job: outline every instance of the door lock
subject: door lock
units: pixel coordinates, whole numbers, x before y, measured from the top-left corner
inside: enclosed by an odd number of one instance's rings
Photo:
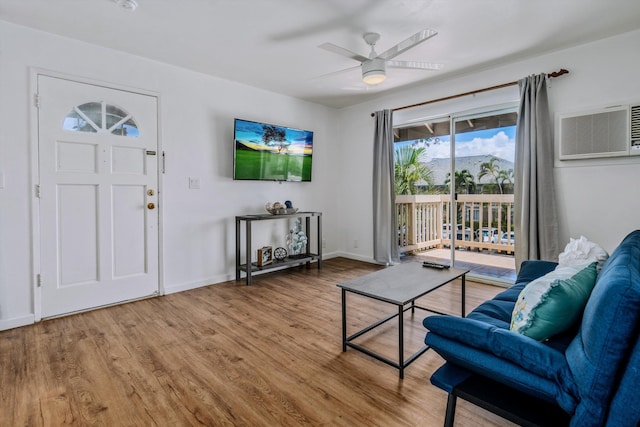
[[[148,189],[147,191],[147,195],[149,196],[153,196],[155,193],[153,189]]]
[[[155,204],[151,202],[147,204],[147,207],[149,210],[153,210],[155,208]]]

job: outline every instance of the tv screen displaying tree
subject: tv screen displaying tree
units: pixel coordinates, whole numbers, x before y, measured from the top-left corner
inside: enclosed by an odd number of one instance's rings
[[[241,180],[300,181],[311,181],[313,141],[313,132],[287,127],[239,119],[235,119],[234,132],[234,180]]]

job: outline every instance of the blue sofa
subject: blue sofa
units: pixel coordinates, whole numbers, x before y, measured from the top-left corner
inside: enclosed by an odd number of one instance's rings
[[[449,393],[445,425],[453,425],[457,396],[523,425],[617,426],[639,426],[640,420],[640,229],[629,234],[615,250],[600,271],[580,319],[571,329],[542,342],[510,330],[511,316],[520,292],[529,282],[554,270],[557,264],[546,261],[525,261],[513,286],[477,307],[465,318],[439,315],[427,317],[422,323],[429,330],[424,341],[447,361],[431,377],[431,383]]]

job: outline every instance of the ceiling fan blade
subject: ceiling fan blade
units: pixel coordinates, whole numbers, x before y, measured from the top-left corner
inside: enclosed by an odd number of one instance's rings
[[[433,37],[438,34],[436,31],[429,29],[424,29],[405,40],[392,47],[381,54],[377,57],[387,60],[391,59],[410,49],[423,42]]]
[[[347,86],[339,88],[344,91],[359,92],[365,92],[369,91],[372,86],[362,84],[364,85],[351,86]]]
[[[437,63],[433,63],[414,61],[399,61],[391,60],[386,62],[387,67],[398,68],[412,69],[429,70],[439,70],[443,68],[443,64]]]
[[[324,74],[311,78],[311,80],[314,80],[321,79],[345,73],[361,68],[361,65],[357,65],[355,66]]]
[[[318,46],[320,48],[337,54],[361,62],[367,61],[369,58],[366,57],[354,52],[331,43],[324,43]]]

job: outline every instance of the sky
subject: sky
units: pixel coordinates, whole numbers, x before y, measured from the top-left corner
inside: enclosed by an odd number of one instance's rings
[[[479,155],[492,155],[509,161],[514,162],[515,148],[515,138],[516,126],[511,126],[502,128],[463,133],[456,136],[456,156],[461,157]],[[425,143],[410,141],[399,143],[396,145],[405,145],[412,144],[416,147],[425,146],[426,152],[421,161],[427,162],[434,158],[450,158],[450,136],[439,137],[439,142],[430,142],[427,148]]]

